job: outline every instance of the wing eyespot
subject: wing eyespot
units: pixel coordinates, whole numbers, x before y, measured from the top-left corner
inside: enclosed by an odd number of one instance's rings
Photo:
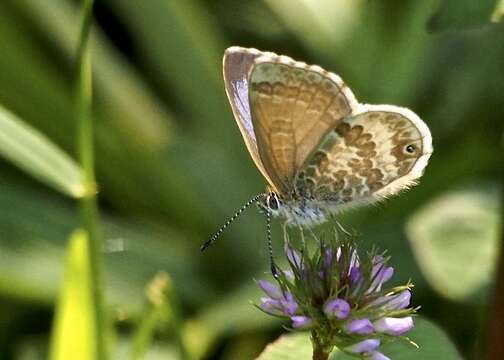
[[[413,144],[409,144],[404,147],[404,152],[407,154],[415,154],[417,150],[417,149],[416,145]]]

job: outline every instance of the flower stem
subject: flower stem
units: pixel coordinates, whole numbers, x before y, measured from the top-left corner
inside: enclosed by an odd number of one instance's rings
[[[329,356],[330,353],[324,351],[323,349],[319,348],[314,348],[313,353],[313,360],[326,360],[330,357]]]
[[[311,335],[313,350],[313,360],[327,360],[329,357],[331,351],[325,346],[321,343],[320,338],[316,331],[312,331],[312,337]]]
[[[92,295],[93,304],[96,342],[96,360],[107,360],[106,341],[106,327],[104,309],[102,274],[101,239],[98,218],[98,212],[94,166],[93,126],[92,115],[92,78],[91,57],[89,42],[92,20],[93,0],[83,0],[81,24],[79,40],[76,56],[76,105],[78,152],[80,161],[84,174],[85,193],[80,202],[80,212],[82,224],[88,235],[90,243],[88,255],[92,282]]]
[[[491,298],[487,315],[487,332],[486,347],[484,357],[487,360],[500,359],[504,358],[504,332],[502,331],[504,324],[504,194],[501,194],[501,242],[500,251],[496,274],[496,282],[493,294],[493,298]],[[504,171],[501,169],[501,181],[504,186]]]

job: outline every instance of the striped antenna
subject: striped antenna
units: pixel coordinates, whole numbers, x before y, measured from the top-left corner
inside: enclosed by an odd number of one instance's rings
[[[227,220],[225,224],[223,224],[219,230],[206,242],[200,247],[200,251],[204,251],[214,243],[228,226],[241,215],[241,213],[245,210],[251,205],[256,202],[260,199],[268,195],[263,193],[255,196],[246,203]]]

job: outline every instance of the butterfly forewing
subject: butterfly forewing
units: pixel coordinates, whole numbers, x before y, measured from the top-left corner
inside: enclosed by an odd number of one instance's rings
[[[252,120],[257,141],[259,154],[268,174],[278,182],[277,187],[281,189],[284,195],[289,195],[294,188],[294,178],[301,166],[327,133],[332,129],[346,116],[351,114],[356,104],[355,98],[351,92],[336,75],[327,72],[317,66],[309,66],[286,57],[270,54],[255,58],[249,77],[249,96],[252,113]]]
[[[278,190],[265,168],[260,157],[253,124],[252,123],[250,106],[249,101],[249,74],[256,58],[261,56],[263,53],[255,49],[247,49],[239,47],[231,47],[226,50],[223,59],[223,72],[226,92],[231,105],[234,116],[244,140],[247,148],[256,166],[274,190]]]
[[[296,188],[306,196],[319,200],[331,202],[335,205],[370,202],[395,193],[402,189],[406,188],[422,175],[423,170],[432,151],[430,132],[424,123],[412,112],[403,108],[387,105],[368,105],[361,108],[362,112],[344,119],[330,132],[326,135],[310,158],[306,162],[297,175]]]

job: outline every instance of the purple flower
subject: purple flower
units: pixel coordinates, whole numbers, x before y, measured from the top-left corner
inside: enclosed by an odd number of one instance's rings
[[[373,325],[369,319],[356,319],[349,321],[345,326],[345,331],[350,334],[368,335],[372,333],[373,333],[374,329]]]
[[[359,257],[357,251],[354,249],[350,250],[352,251],[350,260],[349,269],[350,270],[355,267],[359,268],[360,266]]]
[[[265,280],[258,280],[257,283],[260,287],[270,298],[275,299],[279,299],[283,297],[282,291],[281,290],[279,286]]]
[[[301,269],[302,267],[302,260],[300,255],[288,244],[286,244],[285,249],[286,254],[289,261],[292,264],[297,268]]]
[[[378,298],[368,304],[373,307],[384,307],[388,310],[396,310],[403,309],[409,306],[411,297],[411,292],[408,290],[404,290],[399,293],[394,295],[384,296]]]
[[[260,308],[270,314],[290,319],[292,328],[302,330],[309,329],[317,334],[320,343],[313,346],[339,346],[342,350],[370,360],[391,360],[379,351],[380,339],[385,338],[388,342],[412,329],[414,325],[411,315],[415,313],[415,309],[409,307],[411,299],[410,284],[400,287],[385,289],[384,285],[394,275],[394,268],[388,265],[388,257],[373,254],[363,257],[357,250],[353,241],[320,242],[315,250],[311,251],[309,247],[303,247],[303,252],[286,243],[285,252],[290,268],[282,272],[286,275],[276,278],[277,283],[262,280],[256,281],[267,296],[261,299]],[[316,313],[321,315],[321,319],[311,317]]]
[[[312,318],[311,318],[307,316],[292,316],[291,319],[293,328],[298,329],[305,329],[311,326],[313,322]]]
[[[257,282],[261,289],[269,296],[261,298],[261,303],[259,307],[266,312],[273,315],[283,315],[290,316],[295,314],[298,309],[298,305],[291,293],[287,291],[283,292],[280,287],[268,281],[262,280],[258,280]]]
[[[390,358],[381,353],[377,351],[372,351],[368,359],[371,360],[391,360]]]
[[[362,275],[359,267],[353,267],[350,269],[350,273],[349,275],[350,281],[352,284],[356,284],[362,279]]]
[[[327,269],[331,267],[332,266],[333,256],[333,251],[330,247],[326,247],[324,250],[324,267]]]
[[[329,317],[333,317],[339,319],[345,319],[349,316],[350,310],[350,306],[346,300],[336,298],[326,302],[323,308],[324,313]]]
[[[407,332],[412,329],[414,325],[412,317],[398,318],[389,317],[385,317],[373,323],[377,332],[385,333],[385,334],[397,336],[401,335]]]
[[[371,277],[373,279],[371,284],[368,289],[367,294],[376,291],[380,291],[383,283],[387,282],[393,275],[394,271],[393,267],[389,267],[385,265],[385,259],[381,256],[375,256],[373,259],[373,267]]]
[[[346,351],[357,354],[362,354],[371,353],[376,349],[378,348],[380,344],[380,340],[378,339],[367,339],[352,345],[345,348]]]
[[[285,315],[284,312],[282,305],[281,305],[279,300],[272,299],[267,297],[263,297],[262,299],[261,297],[261,303],[259,306],[262,310],[269,314],[274,315]]]
[[[298,308],[298,305],[293,296],[290,292],[286,292],[285,297],[282,297],[279,301],[283,309],[286,314],[291,315],[295,314]]]
[[[409,306],[410,305],[411,293],[409,290],[405,290],[400,293],[392,297],[392,298],[386,305],[388,309],[393,310],[403,309]]]

